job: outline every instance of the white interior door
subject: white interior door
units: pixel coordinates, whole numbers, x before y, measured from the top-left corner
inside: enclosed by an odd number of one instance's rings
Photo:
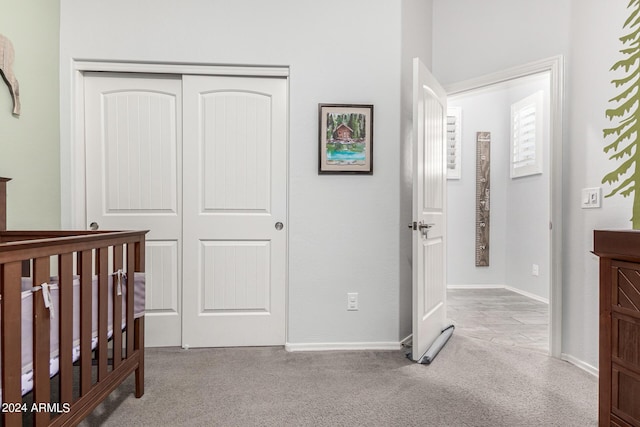
[[[182,134],[181,77],[107,73],[85,73],[86,207],[87,228],[93,221],[102,229],[122,230],[131,229],[148,229],[146,248],[146,309],[145,338],[147,346],[175,346],[181,344],[181,239],[182,217],[181,211],[182,165],[181,156]]]
[[[189,166],[184,168],[184,235],[183,347],[281,345],[285,344],[285,318],[287,206],[287,81],[281,78],[196,76],[183,76],[184,119],[184,163]]]
[[[413,133],[414,137],[413,158],[413,219],[414,223],[413,240],[413,336],[412,359],[419,360],[443,329],[446,321],[446,256],[445,243],[446,169],[445,143],[446,135],[446,93],[419,59],[415,57],[413,65]]]

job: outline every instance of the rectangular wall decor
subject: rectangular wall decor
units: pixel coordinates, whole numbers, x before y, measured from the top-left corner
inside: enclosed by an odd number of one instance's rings
[[[373,174],[373,105],[319,104],[319,159],[318,174]]]
[[[476,266],[489,266],[489,248],[490,226],[490,143],[491,139],[490,132],[477,132],[476,137],[476,240],[476,251],[475,262]]]

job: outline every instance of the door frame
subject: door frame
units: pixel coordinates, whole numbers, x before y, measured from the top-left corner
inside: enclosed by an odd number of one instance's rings
[[[288,95],[290,88],[290,66],[250,66],[207,64],[147,62],[111,61],[84,59],[72,61],[70,120],[71,134],[67,146],[70,154],[69,165],[69,182],[61,184],[61,199],[68,202],[70,206],[68,217],[62,219],[68,228],[85,230],[87,217],[86,209],[85,150],[84,89],[86,72],[113,72],[142,74],[203,75],[285,78]],[[285,234],[285,342],[288,342],[289,318],[288,300],[289,290],[289,226],[284,228]],[[289,98],[287,94],[286,130],[286,217],[288,222],[289,216],[290,149],[289,134]]]
[[[447,96],[459,95],[497,84],[532,75],[548,72],[550,76],[550,169],[551,173],[550,186],[550,243],[549,264],[551,268],[549,291],[549,354],[553,357],[562,358],[562,309],[563,267],[562,262],[563,244],[562,240],[563,230],[563,156],[564,76],[564,57],[559,55],[518,66],[483,76],[444,86]]]

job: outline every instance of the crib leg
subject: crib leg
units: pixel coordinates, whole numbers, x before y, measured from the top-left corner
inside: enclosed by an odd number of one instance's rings
[[[136,390],[135,394],[136,398],[142,397],[144,393],[144,316],[134,320],[134,324],[135,336],[134,349],[138,351],[138,367],[135,371],[135,386]]]

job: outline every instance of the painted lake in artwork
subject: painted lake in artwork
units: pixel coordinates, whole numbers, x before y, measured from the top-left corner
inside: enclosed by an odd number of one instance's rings
[[[365,145],[364,143],[343,144],[331,142],[327,144],[326,156],[327,154],[327,163],[334,165],[342,165],[355,164],[364,165],[366,160]]]

